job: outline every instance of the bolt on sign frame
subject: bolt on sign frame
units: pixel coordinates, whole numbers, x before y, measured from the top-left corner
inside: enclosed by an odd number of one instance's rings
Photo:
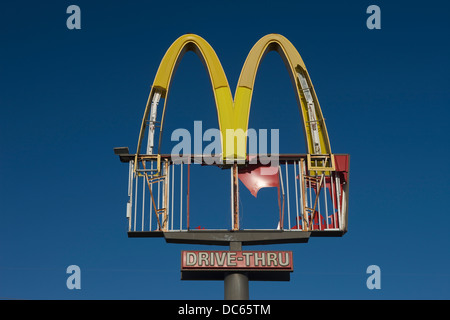
[[[166,52],[161,62],[152,85],[142,120],[136,151],[133,155],[122,148],[115,149],[121,161],[129,163],[129,181],[127,211],[129,237],[164,237],[166,242],[220,245],[231,245],[236,242],[240,245],[307,242],[310,236],[342,236],[347,230],[349,171],[349,155],[332,153],[324,117],[307,69],[299,53],[289,40],[278,34],[270,34],[263,37],[252,47],[243,65],[233,99],[228,81],[219,59],[210,44],[198,35],[186,34],[176,39]],[[276,173],[280,181],[274,183],[279,187],[279,223],[276,229],[245,230],[239,226],[239,180],[243,181],[245,173],[255,155],[247,155],[247,134],[251,103],[257,70],[265,55],[271,51],[276,51],[281,57],[287,69],[294,88],[297,104],[302,118],[307,154],[278,154],[279,163]],[[212,156],[214,162],[203,155],[188,155],[176,161],[169,155],[161,154],[161,143],[168,98],[173,76],[184,55],[188,51],[194,51],[202,62],[210,78],[214,96],[220,132],[222,153]],[[190,228],[190,163],[214,164],[224,169],[230,169],[230,194],[231,228],[207,230]],[[147,149],[143,153],[142,146],[147,132]],[[155,144],[155,133],[159,130],[159,142]],[[258,166],[262,166],[260,156],[256,154]],[[164,102],[161,110],[157,109],[162,98]],[[146,213],[146,198],[150,203]],[[236,132],[244,133],[236,136]],[[179,195],[179,201],[174,201]]]

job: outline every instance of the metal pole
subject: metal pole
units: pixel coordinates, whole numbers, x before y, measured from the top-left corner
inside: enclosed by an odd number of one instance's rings
[[[239,184],[238,175],[238,168],[236,163],[234,163],[233,168],[233,216],[233,221],[234,225],[233,226],[233,230],[239,230],[239,199],[238,182]]]
[[[301,194],[302,207],[303,225],[303,229],[304,231],[308,231],[309,225],[308,219],[308,215],[306,211],[307,203],[307,197],[306,186],[304,176],[304,168],[305,164],[304,163],[304,159],[300,159],[299,166],[300,164],[299,170],[300,174]]]
[[[183,206],[182,208],[183,192],[183,162],[181,162],[180,165],[180,232],[182,229],[182,212]]]
[[[170,195],[171,197],[170,188],[170,181],[171,173],[170,175],[171,168],[169,163],[167,160],[166,164],[166,168],[167,168],[166,172],[166,176],[165,180],[166,184],[166,210],[167,222],[167,226],[166,230],[169,230],[170,228],[171,217],[170,212],[171,207],[170,206]]]
[[[150,217],[149,222],[149,231],[152,231],[152,213],[153,207],[151,202],[150,203],[150,208],[149,219]],[[153,173],[153,161],[151,161],[151,171],[149,172]],[[152,189],[153,183],[151,183],[150,186],[150,192],[152,195]],[[151,198],[149,199],[151,200]]]
[[[128,231],[131,231],[132,212],[133,200],[133,189],[134,169],[134,162],[130,160],[129,165],[129,185],[128,190],[129,200],[127,203],[127,211],[128,227]]]
[[[297,164],[294,160],[294,183],[295,187],[296,203],[296,223],[297,229],[300,229],[299,210],[298,205],[298,198],[297,181],[297,174],[296,170]],[[300,175],[299,173],[299,179],[298,179],[300,182]]]
[[[187,174],[187,230],[191,229],[190,228],[190,163],[188,163],[187,166],[188,171]]]
[[[174,190],[174,182],[175,170],[175,165],[172,161],[172,173],[171,177],[172,181],[171,184],[172,192],[171,215],[171,230],[173,230],[173,219],[174,201],[174,195],[175,197]]]
[[[287,160],[285,164],[286,174],[286,180],[287,198],[288,216],[288,228],[291,229],[290,218],[290,207],[289,190],[289,184],[288,165]],[[294,166],[295,168],[295,163]]]
[[[341,205],[340,201],[341,193],[340,178],[337,174],[336,177],[336,191],[337,201],[338,211],[338,215],[339,229],[342,225],[341,216]]]
[[[141,227],[141,231],[144,231],[144,227],[145,207],[145,184],[146,182],[144,178],[143,180],[143,184],[142,201],[142,212]]]
[[[246,273],[234,272],[226,274],[224,280],[224,300],[249,300],[249,282],[248,277]],[[242,251],[242,242],[230,242],[230,251]]]
[[[168,231],[168,217],[169,213],[168,208],[168,199],[169,189],[168,191],[169,185],[168,186],[169,180],[169,175],[168,171],[169,171],[168,161],[166,160],[165,159],[164,168],[164,173],[165,177],[163,181],[163,205],[165,209],[163,215],[164,213],[163,227],[164,231]]]
[[[133,231],[136,231],[136,224],[137,208],[137,204],[138,186],[138,178],[139,178],[137,174],[136,173],[135,190],[135,199],[134,216],[134,227]]]
[[[231,192],[230,197],[231,215],[231,227],[233,230],[234,226],[234,200],[233,202],[234,196],[234,192],[233,169],[231,169],[230,172],[230,180]]]

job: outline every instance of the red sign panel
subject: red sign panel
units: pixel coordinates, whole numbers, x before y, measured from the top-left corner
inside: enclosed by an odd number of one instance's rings
[[[258,270],[265,271],[274,270],[293,271],[293,266],[292,251],[182,251],[181,256],[181,270],[235,270]]]

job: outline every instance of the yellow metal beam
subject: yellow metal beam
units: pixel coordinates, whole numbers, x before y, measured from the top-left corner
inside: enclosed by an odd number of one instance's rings
[[[318,100],[305,65],[299,53],[289,40],[278,34],[269,34],[260,39],[253,47],[248,55],[241,72],[234,99],[235,103],[235,119],[236,126],[247,130],[249,118],[252,95],[257,71],[261,62],[266,54],[271,51],[276,51],[281,57],[289,73],[290,78],[294,86],[298,105],[302,115],[305,138],[307,143],[308,153],[314,154],[312,134],[309,123],[309,111],[298,78],[297,73],[301,71],[308,81],[311,93],[315,102],[315,107],[322,154],[331,154],[331,148],[324,120]]]
[[[164,99],[163,115],[161,119],[161,127],[163,125],[165,110],[171,82],[173,76],[179,63],[186,52],[191,51],[195,52],[203,62],[209,74],[215,99],[220,131],[224,131],[228,128],[232,128],[231,122],[233,118],[233,101],[230,88],[225,73],[219,60],[215,52],[208,42],[199,36],[191,34],[187,34],[180,37],[169,47],[161,62],[155,77],[144,114],[142,121],[140,133],[138,142],[137,153],[139,153],[146,126],[146,120],[150,111],[151,100],[155,92],[159,91]]]

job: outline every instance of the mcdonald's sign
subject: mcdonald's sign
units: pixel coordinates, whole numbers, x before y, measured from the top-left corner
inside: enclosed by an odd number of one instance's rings
[[[161,140],[168,99],[173,76],[186,51],[193,51],[200,58],[208,73],[213,90],[220,133],[221,153],[219,157],[223,168],[231,168],[231,221],[233,230],[240,230],[239,219],[239,179],[255,198],[260,188],[277,187],[279,216],[277,229],[294,229],[298,231],[315,232],[320,235],[335,233],[342,236],[347,230],[349,155],[333,155],[324,118],[310,76],[300,55],[292,43],[282,35],[270,34],[263,37],[251,48],[242,68],[234,96],[232,95],[228,81],[217,54],[208,42],[198,35],[186,34],[175,40],[162,58],[151,88],[141,125],[136,154],[129,154],[129,150],[115,150],[123,162],[129,162],[129,180],[127,212],[131,236],[143,236],[148,227],[147,236],[154,236],[153,231],[164,232],[167,241],[170,231],[177,229],[190,231],[189,163],[192,155],[187,156],[187,179],[183,181],[183,164],[174,160],[174,155],[161,154]],[[303,125],[307,154],[277,155],[285,166],[283,177],[280,165],[271,163],[268,167],[263,161],[252,163],[254,156],[247,154],[247,140],[250,110],[256,75],[261,62],[269,51],[276,51],[281,57],[288,71],[294,90]],[[147,186],[142,194],[141,220],[138,218],[137,197],[139,186],[137,182],[141,177]],[[174,196],[177,191],[180,220],[173,218]],[[157,147],[154,139],[158,113],[159,117],[159,140]],[[144,136],[147,131],[147,151],[141,152]],[[178,164],[179,184],[174,182],[175,168]],[[152,211],[156,215],[157,227],[152,229]],[[145,215],[145,203],[150,203],[150,215]],[[157,109],[160,99],[164,99],[162,111]],[[290,216],[291,208],[296,210],[296,216]],[[254,238],[242,240],[257,242],[261,240]],[[289,190],[289,183],[294,183],[294,190]],[[145,202],[146,192],[150,194],[150,199]],[[287,224],[285,218],[285,203],[287,211]],[[173,189],[176,183],[179,191]],[[288,176],[289,169],[292,175]]]
[[[192,34],[186,34],[174,41],[165,54],[157,71],[146,106],[138,140],[137,153],[139,153],[147,124],[147,119],[152,117],[152,104],[157,104],[160,98],[165,98],[162,114],[160,131],[162,131],[167,100],[173,75],[184,54],[188,51],[194,51],[201,60],[206,68],[210,78],[215,100],[219,126],[221,134],[222,160],[228,163],[246,159],[247,153],[247,134],[252,96],[257,70],[264,56],[271,51],[277,51],[287,67],[296,95],[296,99],[301,113],[308,154],[318,159],[322,169],[327,168],[332,170],[335,166],[324,118],[316,94],[306,67],[299,53],[289,40],[278,34],[270,34],[263,37],[254,45],[247,57],[242,69],[235,94],[233,99],[227,78],[217,55],[211,45],[200,36]],[[160,137],[159,146],[162,142]]]
[[[308,72],[302,58],[291,42],[281,35],[271,34],[262,37],[251,49],[243,65],[235,93],[233,97],[224,71],[217,55],[209,43],[199,36],[189,33],[176,39],[166,52],[158,68],[148,99],[141,125],[136,154],[130,154],[127,147],[113,149],[122,161],[129,163],[127,215],[129,237],[164,237],[167,243],[177,243],[217,245],[229,245],[230,251],[181,251],[181,280],[224,280],[225,296],[229,298],[245,298],[248,294],[248,280],[288,281],[293,270],[293,257],[291,251],[243,251],[241,246],[286,243],[304,243],[314,236],[341,236],[346,233],[348,224],[349,156],[332,153],[324,118]],[[211,225],[191,226],[190,195],[191,160],[200,157],[200,163],[209,165],[205,151],[200,155],[184,155],[181,162],[174,151],[169,155],[161,153],[161,139],[172,78],[186,51],[195,52],[207,70],[213,90],[220,133],[221,150],[219,167],[230,170],[230,200],[231,228],[215,228]],[[276,51],[281,57],[288,71],[302,118],[307,150],[307,154],[279,154],[276,163],[264,164],[262,152],[256,156],[247,152],[247,136],[251,152],[251,131],[248,127],[253,90],[257,71],[264,56],[271,51]],[[256,197],[261,188],[277,188],[278,211],[269,207],[262,209],[270,214],[270,228],[245,229],[240,218],[239,181]],[[154,138],[159,112],[159,141],[156,151]],[[141,154],[141,147],[146,131],[148,140],[146,152]],[[158,112],[159,99],[164,99],[163,110]],[[197,211],[212,212],[206,205]],[[226,206],[220,205],[217,213],[227,210]],[[201,203],[214,203],[210,198]]]

